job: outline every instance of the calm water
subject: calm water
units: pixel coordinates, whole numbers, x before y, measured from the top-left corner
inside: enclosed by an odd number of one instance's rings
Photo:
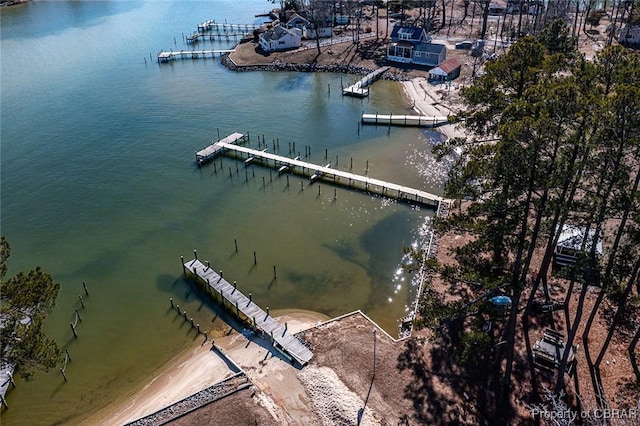
[[[325,148],[339,168],[348,168],[352,156],[354,170],[364,171],[368,159],[371,176],[432,190],[420,172],[428,158],[427,135],[417,130],[364,127],[358,137],[357,124],[362,111],[399,112],[405,110],[400,84],[378,81],[366,100],[340,97],[339,84],[356,78],[334,74],[234,73],[222,68],[218,60],[181,61],[160,66],[148,56],[162,49],[183,49],[182,36],[195,30],[198,23],[210,18],[250,24],[272,4],[265,0],[178,1],[37,2],[1,11],[1,227],[12,246],[9,275],[40,265],[62,284],[57,306],[47,323],[47,332],[70,351],[73,361],[67,368],[67,384],[59,372],[38,373],[34,382],[21,382],[8,393],[9,410],[2,414],[3,425],[73,424],[117,398],[135,392],[162,364],[193,343],[194,336],[168,308],[170,296],[214,334],[221,321],[211,322],[216,313],[181,277],[180,255],[190,258],[195,250],[262,305],[277,309],[307,309],[334,316],[360,308],[393,334],[413,295],[408,278],[397,272],[403,260],[402,248],[419,239],[418,229],[430,212],[338,187],[322,184],[301,191],[299,177],[276,177],[270,182],[268,169],[255,167],[255,178],[245,182],[243,166],[236,176],[234,160],[222,159],[224,173],[215,173],[212,165],[196,169],[193,153],[220,135],[241,131],[263,136],[268,142],[278,138],[283,155],[289,142],[295,141],[299,150],[310,144],[313,162],[324,163]],[[83,319],[74,340],[69,325],[77,307]],[[90,292],[82,310],[79,300],[84,280]],[[273,281],[273,265],[278,265],[278,279]],[[253,266],[253,250],[257,252],[258,266]]]

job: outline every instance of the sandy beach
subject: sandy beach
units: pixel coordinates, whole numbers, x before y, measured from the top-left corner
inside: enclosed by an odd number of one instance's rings
[[[458,84],[453,84],[448,88],[443,84],[433,84],[424,77],[415,77],[410,80],[402,82],[405,95],[413,109],[419,114],[430,117],[437,116],[451,116],[456,114],[461,111],[462,106],[458,94],[460,87]],[[463,131],[459,129],[457,124],[449,124],[438,127],[437,130],[449,138],[464,137],[465,135]]]
[[[191,348],[178,355],[149,380],[133,397],[113,403],[80,423],[86,425],[122,425],[153,413],[233,375],[234,372],[221,356],[212,350],[212,342],[198,339]],[[268,349],[260,345],[258,339],[254,342],[234,330],[230,335],[215,340],[215,344],[230,359],[244,369],[258,371],[264,360],[273,357]],[[294,333],[310,328],[328,319],[328,317],[318,313],[307,311],[280,311],[276,319],[282,323],[286,322],[290,331]],[[277,359],[271,363],[276,369],[279,363],[288,366],[286,362]]]

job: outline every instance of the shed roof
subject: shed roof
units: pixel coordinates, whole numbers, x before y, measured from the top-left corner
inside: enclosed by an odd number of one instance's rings
[[[586,234],[586,228],[580,226],[564,224],[558,240],[557,246],[569,248],[576,250],[580,250]],[[587,251],[591,250],[596,231],[595,229],[589,229],[587,240],[585,247]],[[601,256],[602,253],[602,243],[601,238],[598,238],[596,245],[596,253]]]
[[[446,60],[442,63],[437,67],[440,68],[447,74],[449,74],[456,70],[456,69],[461,67],[461,63],[456,59],[455,58],[451,58]]]

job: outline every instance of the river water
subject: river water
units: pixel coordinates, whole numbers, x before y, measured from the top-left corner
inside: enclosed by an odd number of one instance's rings
[[[181,39],[208,18],[233,23],[252,23],[273,4],[262,0],[168,1],[143,1],[37,2],[1,10],[1,226],[12,247],[8,276],[40,266],[62,284],[56,307],[46,324],[47,331],[72,357],[65,382],[59,370],[37,374],[34,382],[17,381],[17,388],[9,391],[2,421],[5,425],[73,424],[116,399],[134,392],[164,363],[194,343],[194,334],[170,308],[169,297],[213,335],[223,322],[214,319],[218,312],[181,275],[180,255],[191,258],[194,249],[256,301],[277,315],[277,309],[307,309],[334,317],[360,308],[393,335],[415,292],[401,270],[404,248],[420,239],[420,227],[433,212],[325,183],[300,190],[301,178],[269,177],[269,169],[254,166],[246,182],[242,163],[237,175],[235,159],[223,159],[200,169],[194,165],[194,152],[221,136],[238,131],[265,138],[268,144],[277,138],[283,155],[292,141],[300,152],[311,145],[311,162],[326,163],[325,154],[340,168],[363,172],[368,161],[370,176],[439,193],[438,179],[428,179],[429,141],[438,134],[417,130],[368,126],[357,132],[361,112],[399,113],[407,111],[399,83],[377,81],[366,99],[342,98],[339,87],[356,79],[348,75],[256,72],[234,73],[221,66],[218,59],[177,61],[159,66],[154,57],[160,49],[188,49]],[[74,340],[70,326],[77,309],[81,317]],[[208,48],[227,48],[227,43],[205,43]]]

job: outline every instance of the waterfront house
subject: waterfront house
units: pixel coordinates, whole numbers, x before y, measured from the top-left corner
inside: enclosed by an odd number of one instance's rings
[[[317,38],[326,38],[331,37],[333,32],[331,26],[320,27],[316,29],[309,26],[305,26],[302,30],[302,37],[305,39],[315,39],[317,34]]]
[[[332,36],[332,28],[324,23],[319,23],[323,25],[317,29],[313,28],[313,24],[308,20],[302,16],[297,14],[293,14],[286,24],[286,28],[291,29],[295,28],[299,29],[302,33],[302,39],[316,39],[316,33],[318,38],[326,38]]]
[[[259,35],[259,46],[266,52],[280,51],[297,48],[301,46],[301,41],[302,35],[300,30],[296,28],[289,29],[279,25],[264,32]]]
[[[387,58],[389,61],[436,67],[446,60],[446,46],[439,44],[431,43],[431,38],[424,28],[417,27],[395,26],[391,34],[391,40],[388,46],[387,53]]]
[[[297,28],[301,30],[305,27],[310,27],[310,23],[307,19],[296,13],[295,15],[294,13],[286,23],[286,28]]]

